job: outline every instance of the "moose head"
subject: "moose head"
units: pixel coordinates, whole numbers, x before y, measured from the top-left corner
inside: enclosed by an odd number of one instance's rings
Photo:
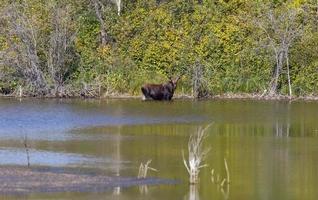
[[[180,77],[181,76],[179,76],[174,79],[173,79],[170,77],[167,83],[163,84],[146,84],[141,87],[141,90],[143,94],[143,100],[151,100],[149,99],[158,100],[171,100],[173,96],[175,90],[177,86],[177,82],[179,81]]]

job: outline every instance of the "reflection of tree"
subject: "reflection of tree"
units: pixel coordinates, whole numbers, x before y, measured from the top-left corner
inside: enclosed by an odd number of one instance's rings
[[[184,198],[184,200],[200,200],[199,192],[198,190],[198,186],[194,184],[190,184],[189,191],[189,192]]]
[[[228,200],[229,198],[230,190],[230,186],[228,183],[225,187],[221,187],[221,189],[220,190],[223,196],[223,198],[224,200]]]
[[[140,194],[144,194],[147,195],[148,193],[148,186],[146,185],[143,185],[139,186],[139,188]]]
[[[121,187],[114,187],[113,192],[114,195],[120,195],[121,193]]]
[[[289,137],[290,133],[290,126],[289,122],[285,123],[279,122],[277,119],[275,126],[275,136],[280,137]]]
[[[116,176],[120,177],[121,154],[120,148],[121,148],[120,142],[121,144],[121,126],[119,126],[118,129],[117,133],[114,140],[115,148],[114,155],[114,160],[118,163],[116,167]],[[115,187],[113,191],[113,194],[116,195],[120,195],[121,193],[121,188],[119,187]]]
[[[287,106],[286,121],[283,121],[283,122],[278,119],[276,119],[275,127],[274,130],[275,136],[280,137],[289,137],[290,135],[290,114],[291,116],[290,109],[290,101]]]

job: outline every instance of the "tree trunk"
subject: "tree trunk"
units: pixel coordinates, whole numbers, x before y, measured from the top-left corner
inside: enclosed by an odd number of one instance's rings
[[[108,35],[106,31],[106,26],[102,17],[102,14],[100,8],[100,4],[99,6],[100,2],[97,0],[92,0],[92,1],[94,5],[95,13],[100,23],[100,27],[101,39],[102,45],[104,45],[108,44],[110,40]]]
[[[203,86],[203,72],[202,65],[199,63],[195,63],[193,67],[192,82],[192,94],[194,98],[198,98],[202,97],[204,92],[203,91],[202,84]]]
[[[288,50],[287,48],[285,56],[286,58],[287,75],[288,80],[289,94],[289,98],[293,97],[292,96],[292,91],[291,84],[290,75],[289,60],[288,54]]]
[[[284,55],[284,51],[280,51],[276,56],[276,63],[275,72],[274,72],[270,86],[269,92],[269,96],[273,96],[277,95],[278,82],[281,71],[283,64]]]
[[[117,9],[117,13],[119,17],[120,16],[121,10],[121,0],[116,0]]]

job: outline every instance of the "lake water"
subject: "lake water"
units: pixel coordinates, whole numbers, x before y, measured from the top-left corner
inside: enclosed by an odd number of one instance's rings
[[[202,101],[176,100],[172,102],[143,102],[139,100],[101,100],[15,99],[0,99],[0,165],[26,165],[27,161],[23,141],[26,136],[30,152],[30,162],[32,166],[39,166],[92,171],[110,176],[137,177],[140,163],[152,159],[150,166],[159,170],[158,172],[149,171],[148,176],[177,180],[181,183],[174,185],[162,185],[143,187],[116,188],[100,193],[54,193],[30,194],[23,197],[25,199],[114,199],[118,200],[135,199],[169,199],[204,200],[208,199],[259,200],[267,199],[292,200],[297,199],[316,200],[318,196],[318,102],[300,102],[236,100],[214,100]],[[206,160],[208,167],[202,169],[200,175],[200,184],[193,186],[188,185],[188,175],[182,160],[182,149],[186,152],[189,135],[197,131],[199,127],[214,123],[207,131],[208,135],[204,143],[205,148],[211,147]],[[230,173],[230,185],[221,188],[211,181],[211,170],[214,169],[215,179],[218,174],[221,180],[226,174],[223,159],[226,158]],[[2,199],[20,199],[22,196],[3,196]]]

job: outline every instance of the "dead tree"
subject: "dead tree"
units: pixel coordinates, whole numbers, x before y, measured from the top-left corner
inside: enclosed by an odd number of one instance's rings
[[[151,160],[149,160],[145,163],[147,164],[141,163],[140,165],[138,174],[137,178],[138,176],[138,179],[145,178],[147,177],[148,170],[150,170],[158,172],[158,170],[154,168],[150,167],[149,168],[149,164],[153,161]]]
[[[296,38],[300,36],[302,32],[302,24],[296,20],[300,14],[299,10],[291,8],[287,8],[280,10],[276,10],[269,8],[266,13],[259,18],[255,20],[255,22],[265,35],[268,46],[274,53],[275,62],[275,66],[273,72],[268,91],[268,95],[271,96],[277,95],[277,92],[279,83],[279,79],[282,72],[283,67],[286,66],[287,75],[289,92],[289,96],[292,96],[292,89],[290,77],[289,52],[289,50]]]
[[[201,98],[207,96],[207,91],[205,85],[206,83],[204,75],[204,69],[202,64],[198,62],[197,62],[193,65],[192,70],[192,75],[191,73],[192,82],[192,96],[195,98]]]
[[[52,26],[52,30],[50,36],[48,54],[48,60],[47,60],[49,72],[54,85],[55,96],[61,96],[65,95],[64,88],[64,83],[67,77],[71,70],[71,64],[76,58],[75,54],[72,50],[73,45],[76,34],[73,27],[72,17],[71,15],[72,11],[69,6],[59,5],[54,5],[51,10],[52,10],[51,22]]]
[[[106,30],[107,30],[105,22],[102,14],[104,9],[104,4],[99,0],[91,0],[92,5],[93,5],[96,16],[100,24],[100,28],[101,40],[102,45],[105,45],[109,43],[110,39]]]
[[[101,40],[102,45],[104,45],[109,44],[112,40],[108,33],[107,32],[107,26],[104,18],[103,13],[105,10],[105,5],[113,3],[114,4],[116,4],[118,17],[121,13],[122,4],[121,0],[103,0],[105,1],[99,0],[90,0],[95,12],[95,14],[100,24],[100,28]]]
[[[38,56],[38,36],[36,27],[31,18],[25,14],[25,10],[29,8],[26,2],[24,3],[12,3],[3,9],[0,13],[0,17],[1,23],[5,25],[0,32],[1,34],[5,35],[7,46],[1,53],[4,57],[3,56],[2,64],[9,66],[15,69],[26,81],[27,86],[30,88],[33,93],[41,94],[43,95],[47,93],[47,84],[40,64],[40,60]]]
[[[204,148],[203,146],[203,142],[204,140],[207,136],[207,129],[212,125],[210,124],[204,128],[200,127],[198,131],[190,135],[188,143],[188,159],[185,158],[183,150],[182,153],[184,165],[186,168],[189,174],[189,183],[192,184],[197,184],[199,181],[199,175],[200,169],[207,166],[207,164],[203,164],[206,158],[207,153],[210,151],[210,148]]]

